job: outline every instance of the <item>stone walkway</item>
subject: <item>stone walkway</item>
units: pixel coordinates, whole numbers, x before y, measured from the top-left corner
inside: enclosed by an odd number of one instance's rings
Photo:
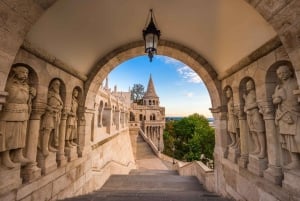
[[[64,201],[229,201],[205,190],[202,184],[198,182],[197,178],[192,176],[179,176],[177,171],[169,170],[160,159],[156,157],[149,146],[141,138],[138,140],[137,157],[137,165],[139,169],[132,170],[129,175],[112,175],[101,189],[87,195],[66,199]]]
[[[137,139],[137,148],[136,161],[137,169],[162,170],[168,170],[168,168],[154,153],[151,148],[143,139],[140,135],[139,135]]]

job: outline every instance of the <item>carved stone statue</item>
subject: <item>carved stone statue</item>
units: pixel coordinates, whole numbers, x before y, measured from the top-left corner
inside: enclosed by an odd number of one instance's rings
[[[60,82],[58,79],[54,79],[56,80],[53,80],[49,88],[47,100],[47,105],[45,114],[43,116],[41,126],[40,147],[40,148],[42,152],[45,157],[49,155],[49,151],[52,152],[56,152],[59,144],[58,140],[59,138],[59,127],[61,116],[61,111],[63,107],[63,102],[60,96]]]
[[[300,151],[300,105],[295,94],[294,95],[294,90],[298,90],[298,85],[296,79],[291,75],[293,74],[287,65],[283,65],[278,68],[276,72],[279,79],[281,83],[276,86],[274,94],[272,96],[274,105],[277,105],[275,121],[275,124],[278,125],[281,138],[281,142],[282,148],[287,150],[291,157],[291,162],[284,167],[287,169],[292,169],[300,167],[299,155]]]
[[[230,136],[231,140],[231,144],[227,145],[230,147],[235,148],[239,148],[239,138],[238,134],[239,124],[236,113],[235,114],[234,108],[232,92],[230,88],[229,87],[226,91],[226,96],[228,99],[227,105],[228,109],[227,118],[227,130]]]
[[[257,155],[259,159],[260,158],[264,158],[266,154],[266,150],[265,133],[265,128],[263,119],[259,111],[259,109],[256,100],[256,95],[254,87],[254,82],[250,79],[246,84],[246,89],[247,93],[243,95],[244,101],[245,99],[245,104],[244,111],[246,112],[247,116],[247,121],[249,128],[249,130],[252,135],[254,141],[255,147],[254,151],[250,154]]]
[[[7,101],[4,105],[3,111],[0,114],[0,151],[3,165],[9,168],[13,168],[17,165],[13,162],[19,162],[23,165],[31,161],[23,156],[23,149],[26,143],[26,139],[27,125],[31,110],[31,103],[36,94],[36,90],[28,85],[28,76],[29,72],[27,68],[22,66],[17,66],[12,68],[12,76],[8,78],[7,84],[5,90],[8,92]],[[14,155],[13,161],[11,160],[10,155],[10,151],[12,152],[11,154]]]
[[[66,139],[66,147],[77,146],[76,142],[75,142],[77,138],[77,118],[78,102],[77,97],[78,99],[78,93],[79,95],[78,89],[75,88],[73,91],[72,98],[71,110],[68,114],[67,122]]]

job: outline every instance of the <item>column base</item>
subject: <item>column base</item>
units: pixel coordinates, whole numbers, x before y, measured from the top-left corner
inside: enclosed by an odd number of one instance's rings
[[[32,162],[34,163],[31,163],[27,165],[23,168],[22,167],[21,174],[21,175],[23,179],[23,183],[30,182],[35,180],[40,177],[41,177],[41,169],[37,167],[37,163],[36,162]]]
[[[78,158],[77,150],[77,146],[75,147],[65,147],[65,154],[68,161],[69,162],[74,160]]]
[[[67,160],[64,154],[65,153],[57,153],[57,163],[58,167],[64,166],[67,162]]]
[[[243,155],[238,159],[238,163],[239,167],[246,168],[247,168],[247,167],[249,160],[249,156],[247,155]]]
[[[228,149],[230,149],[228,147],[224,149],[223,156],[224,158],[228,158],[228,151],[229,153]]]
[[[281,167],[277,166],[269,165],[268,169],[265,170],[263,174],[264,178],[273,183],[277,185],[281,185],[282,183],[283,176],[282,169]]]
[[[42,175],[44,175],[48,174],[56,169],[57,169],[56,157],[56,153],[50,152],[49,151],[49,155],[46,157],[45,158],[41,151],[38,150],[37,157],[38,161],[38,165],[41,169],[42,171]]]
[[[230,147],[228,150],[228,158],[231,162],[236,163],[237,163],[237,161],[240,156],[240,151],[238,149]]]
[[[267,158],[265,158],[261,159],[256,156],[252,155],[249,155],[249,162],[248,167],[247,169],[251,172],[258,176],[262,177],[263,176],[263,172],[268,166],[268,162]]]

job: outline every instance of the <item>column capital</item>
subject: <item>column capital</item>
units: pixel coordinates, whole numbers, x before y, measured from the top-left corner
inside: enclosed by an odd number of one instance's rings
[[[30,117],[30,120],[40,120],[42,115],[44,114],[47,106],[47,104],[42,102],[37,102],[33,104]]]
[[[213,115],[214,119],[225,120],[226,120],[227,116],[227,106],[225,105],[216,107],[213,108],[209,108],[209,109]]]
[[[259,106],[260,113],[264,114],[263,115],[264,120],[274,120],[275,118],[275,109],[273,104],[269,101],[265,101],[263,102],[258,102],[258,106]]]
[[[6,102],[6,97],[8,96],[8,92],[2,91],[0,91],[0,112],[2,109],[3,104]]]
[[[70,109],[65,107],[62,111],[61,116],[61,120],[67,120],[70,110]]]

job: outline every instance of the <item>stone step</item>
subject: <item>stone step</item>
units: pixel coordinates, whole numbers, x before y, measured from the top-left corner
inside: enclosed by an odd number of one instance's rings
[[[64,201],[229,201],[229,200],[218,196],[213,193],[207,192],[199,182],[196,177],[173,175],[174,171],[136,171],[134,170],[132,175],[115,175],[111,176],[101,189],[87,195],[66,199]],[[155,173],[158,175],[148,175]],[[139,173],[136,176],[135,173]]]
[[[64,200],[67,201],[228,201],[230,200],[214,195],[215,194],[206,193],[198,191],[191,191],[179,192],[171,191],[173,192],[167,191],[154,192],[144,191],[107,191],[98,191],[88,195],[81,196],[74,198]]]
[[[151,191],[180,191],[193,190],[191,191],[203,190],[203,186],[199,183],[196,177],[190,176],[166,175],[112,175],[100,190],[124,190],[128,191],[133,190],[131,191],[139,190],[146,191],[144,190]]]
[[[174,170],[155,170],[139,169],[134,169],[132,170],[131,170],[129,174],[132,175],[178,175],[178,172]]]

